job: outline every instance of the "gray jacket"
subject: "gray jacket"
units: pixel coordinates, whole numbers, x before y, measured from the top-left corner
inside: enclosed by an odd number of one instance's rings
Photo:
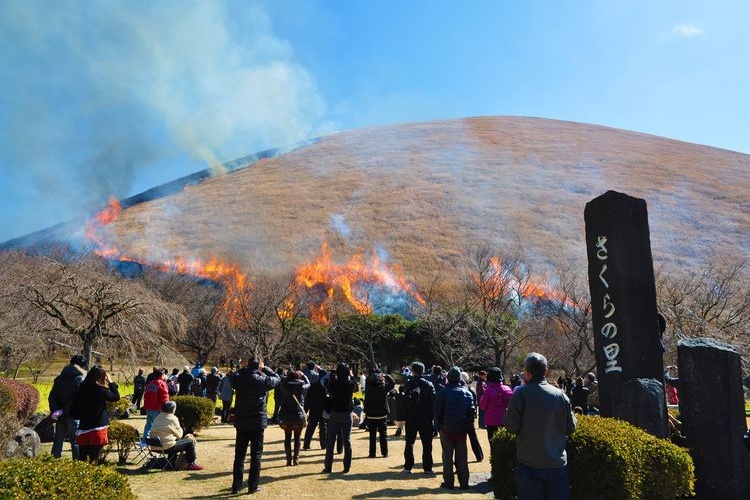
[[[517,434],[517,458],[519,462],[530,467],[541,468],[558,468],[567,465],[566,447],[566,436],[576,429],[576,420],[572,412],[570,401],[563,391],[552,386],[545,379],[540,382],[530,382],[517,388],[509,402],[504,421],[505,427],[510,433]]]

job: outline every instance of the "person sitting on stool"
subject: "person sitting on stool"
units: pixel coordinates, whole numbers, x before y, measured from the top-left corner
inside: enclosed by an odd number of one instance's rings
[[[196,463],[195,438],[190,434],[183,435],[183,430],[175,413],[177,406],[175,402],[170,400],[163,404],[161,413],[155,418],[150,433],[151,437],[157,437],[161,440],[163,451],[171,458],[180,452],[185,452],[188,463],[187,469],[196,471],[205,469],[204,467]]]

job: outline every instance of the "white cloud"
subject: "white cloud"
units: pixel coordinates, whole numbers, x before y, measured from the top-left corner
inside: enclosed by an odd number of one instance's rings
[[[687,24],[682,24],[674,27],[673,29],[673,33],[681,37],[686,38],[690,38],[702,35],[704,32],[702,28],[693,25]]]

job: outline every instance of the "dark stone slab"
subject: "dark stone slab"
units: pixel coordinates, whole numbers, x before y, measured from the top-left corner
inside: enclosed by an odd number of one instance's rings
[[[705,338],[699,338],[678,342],[678,356],[680,400],[679,404],[683,433],[686,437],[696,470],[696,493],[701,500],[718,499],[750,499],[750,455],[744,447],[743,438],[746,428],[742,382],[741,359],[736,349],[729,345]]]
[[[620,399],[614,409],[614,416],[632,423],[638,421],[638,427],[655,436],[664,437],[669,435],[668,425],[664,417],[666,413],[666,402],[664,396],[664,388],[661,381],[653,379],[636,378],[626,382],[621,386]]]
[[[589,283],[592,301],[592,317],[599,386],[600,409],[603,416],[615,416],[615,407],[622,413],[623,384],[634,379],[653,379],[661,382],[663,375],[663,364],[649,231],[646,201],[621,193],[610,191],[586,204],[584,215],[586,228]],[[652,413],[635,407],[632,412],[627,412],[629,422],[649,432],[666,427],[666,409],[663,413],[664,426],[629,419]],[[628,393],[627,398],[632,402],[632,395]],[[666,436],[658,431],[660,437]]]

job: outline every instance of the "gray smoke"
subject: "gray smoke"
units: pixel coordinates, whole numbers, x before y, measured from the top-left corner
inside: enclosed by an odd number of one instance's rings
[[[271,23],[259,2],[148,1],[104,2],[9,0],[0,3],[0,62],[6,70],[0,86],[0,146],[2,154],[0,196],[13,206],[3,211],[24,211],[24,218],[10,217],[0,223],[0,240],[98,209],[111,196],[122,197],[202,168],[266,148],[282,146],[330,131],[324,123],[325,104],[311,75],[296,60],[291,46],[274,35]],[[40,202],[18,208],[33,196]],[[51,217],[50,206],[57,207]]]

